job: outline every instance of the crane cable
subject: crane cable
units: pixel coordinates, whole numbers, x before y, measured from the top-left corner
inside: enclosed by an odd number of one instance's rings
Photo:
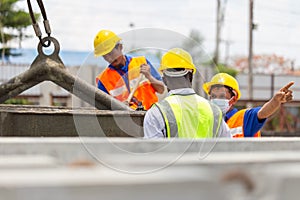
[[[51,41],[49,40],[43,40],[42,35],[42,33],[39,26],[37,22],[32,8],[31,1],[29,0],[27,0],[28,8],[29,8],[29,12],[32,22],[33,27],[36,35],[39,39],[43,47],[49,47],[51,43]],[[45,30],[45,31],[47,34],[49,38],[51,34],[51,30],[49,21],[47,18],[46,11],[43,3],[42,0],[37,0],[37,2],[39,6],[41,13],[43,17],[43,22]]]

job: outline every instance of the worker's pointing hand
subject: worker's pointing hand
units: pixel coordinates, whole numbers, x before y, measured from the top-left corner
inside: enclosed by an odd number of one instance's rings
[[[289,82],[287,85],[286,85],[280,89],[280,91],[285,92],[287,92],[292,85],[294,85],[294,81]]]
[[[288,102],[292,100],[293,98],[293,94],[292,96],[293,91],[289,89],[291,88],[290,87],[294,84],[294,81],[292,81],[290,82],[279,90],[274,96],[273,98],[279,102],[282,103]]]
[[[149,79],[151,76],[150,70],[150,66],[147,64],[142,64],[140,67],[140,73],[144,74],[147,79]]]

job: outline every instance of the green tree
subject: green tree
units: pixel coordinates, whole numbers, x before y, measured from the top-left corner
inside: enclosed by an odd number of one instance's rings
[[[10,50],[12,49],[8,46],[7,47],[8,42],[14,39],[18,39],[19,41],[19,48],[21,47],[21,43],[24,38],[28,37],[30,36],[25,35],[24,32],[26,28],[31,24],[30,14],[21,9],[17,8],[16,3],[20,0],[0,0],[0,42],[2,45],[2,62],[4,62],[4,59],[5,55],[9,55],[11,54]],[[39,16],[40,15],[36,14],[35,15],[38,20]]]
[[[239,72],[235,69],[230,67],[223,64],[218,64],[215,68],[215,73],[226,73],[234,77],[236,77],[236,76],[238,73]]]
[[[32,103],[26,99],[22,98],[12,98],[7,100],[3,103],[6,104],[22,105],[31,105]]]

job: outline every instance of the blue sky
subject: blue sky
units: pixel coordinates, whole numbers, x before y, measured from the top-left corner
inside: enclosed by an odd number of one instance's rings
[[[89,51],[93,51],[93,39],[96,33],[101,29],[109,29],[119,34],[133,30],[128,24],[133,23],[135,28],[147,28],[166,29],[187,36],[192,28],[200,31],[205,39],[204,46],[208,53],[212,53],[215,46],[215,32],[216,0],[124,0],[93,0],[77,1],[65,0],[63,1],[55,0],[44,1],[53,34],[59,41],[62,49],[68,50]],[[254,54],[270,54],[275,53],[283,56],[289,59],[295,59],[298,66],[300,65],[300,41],[298,40],[300,33],[300,2],[296,0],[255,0],[254,13],[254,21],[258,24],[258,28],[254,33]],[[225,22],[222,33],[222,39],[231,41],[230,56],[237,55],[247,55],[248,51],[248,0],[228,0],[225,15]],[[29,48],[35,48],[38,42],[36,38],[25,40],[22,47]],[[225,54],[225,46],[222,42],[221,49],[221,57],[224,58]],[[20,1],[19,6],[27,10],[26,1]],[[33,30],[30,26],[26,33],[34,34]],[[33,0],[32,4],[37,4]],[[35,5],[35,11],[38,11]]]

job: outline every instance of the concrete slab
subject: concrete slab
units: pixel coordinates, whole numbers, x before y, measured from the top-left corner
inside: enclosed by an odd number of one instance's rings
[[[37,169],[46,168],[54,168],[59,166],[59,165],[58,161],[54,158],[50,156],[44,155],[0,155],[0,170],[5,169],[30,169],[39,168]]]
[[[163,140],[141,140],[133,138],[0,138],[0,199],[61,199],[68,200],[105,198],[112,199],[198,199],[199,197],[207,199],[296,199],[295,195],[298,195],[297,185],[300,179],[300,162],[299,139],[285,138],[270,138],[258,140],[250,139],[233,140],[221,139],[217,141],[211,140],[202,141],[178,140],[169,141]],[[27,157],[37,161],[39,157],[44,159],[45,163],[55,163],[54,167],[49,167],[34,165],[31,169],[29,161],[29,167],[22,165],[22,160],[26,161]],[[203,149],[213,146],[212,150],[203,155],[198,151],[202,144]],[[10,165],[4,166],[10,156],[15,161]],[[188,143],[189,148],[185,149]]]
[[[198,153],[201,157],[212,152],[248,152],[271,151],[277,152],[288,151],[300,151],[300,138],[263,138],[259,139],[251,138],[239,139],[235,140],[229,139],[223,139],[187,140],[179,139],[167,140],[163,139],[159,140],[148,140],[133,138],[100,138],[96,137],[52,138],[45,138],[23,137],[19,138],[15,137],[0,137],[0,154],[4,155],[25,154],[36,154],[38,155],[43,154],[53,156],[61,155],[59,157],[66,159],[69,157],[86,157],[92,153],[113,154],[139,154],[172,153],[180,155],[191,152]]]
[[[0,199],[9,199],[13,200],[17,199],[32,200],[49,199],[64,200],[99,199],[122,199],[126,200],[155,199],[198,199],[199,197],[207,199],[229,199],[226,190],[222,189],[221,185],[214,181],[208,179],[208,177],[195,174],[195,170],[188,173],[177,176],[173,175],[178,174],[179,170],[172,170],[162,173],[139,175],[119,174],[115,172],[99,168],[85,169],[72,169],[64,168],[55,170],[15,171],[0,171],[0,176],[4,175],[0,180],[0,191],[1,195]]]
[[[142,126],[145,112],[121,111],[117,111],[99,110],[88,108],[83,109],[79,108],[53,107],[27,106],[0,105],[0,136],[15,137],[70,137],[85,136],[102,137],[106,136],[113,137],[143,137],[143,130]]]

